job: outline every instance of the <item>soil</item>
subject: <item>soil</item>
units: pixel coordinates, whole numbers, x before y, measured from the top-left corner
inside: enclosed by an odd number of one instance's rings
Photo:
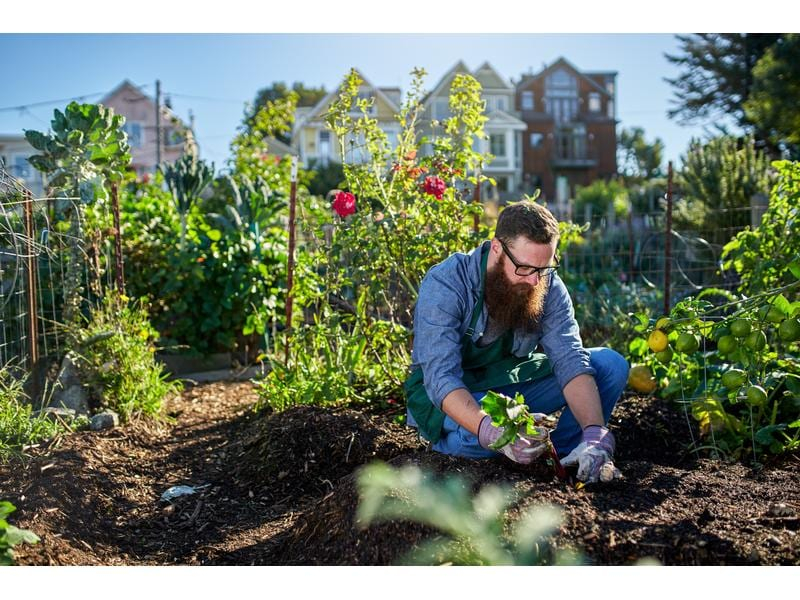
[[[250,382],[218,382],[190,387],[167,405],[172,422],[141,421],[103,432],[76,432],[34,449],[32,458],[0,466],[0,496],[18,507],[9,520],[40,535],[41,543],[17,548],[17,563],[25,565],[385,565],[397,563],[410,551],[441,533],[411,522],[390,522],[361,528],[354,525],[358,496],[355,484],[358,467],[377,459],[396,465],[416,464],[443,476],[457,474],[476,490],[488,483],[506,484],[520,495],[509,514],[512,519],[531,505],[552,503],[562,510],[562,524],[542,548],[578,550],[587,564],[625,565],[650,557],[669,565],[800,565],[800,457],[792,454],[759,469],[697,457],[685,451],[691,434],[685,416],[656,398],[623,397],[610,424],[617,437],[617,463],[625,478],[612,484],[577,487],[556,478],[544,462],[523,470],[505,459],[479,461],[449,457],[428,451],[411,429],[395,423],[396,413],[364,410],[297,407],[279,414],[257,415],[250,410],[257,396]],[[195,485],[196,493],[161,501],[162,492],[175,485]]]

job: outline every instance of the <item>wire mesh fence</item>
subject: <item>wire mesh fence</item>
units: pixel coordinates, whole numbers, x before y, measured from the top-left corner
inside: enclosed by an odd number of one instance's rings
[[[79,214],[75,198],[59,197],[36,198],[0,166],[0,365],[32,366],[39,356],[59,356],[63,351],[65,332],[63,322],[65,276],[72,256],[76,256],[80,271],[82,306],[95,302],[101,297],[101,279],[110,285],[111,271],[106,266],[112,264],[110,246],[70,233],[69,220]]]
[[[665,313],[679,301],[711,287],[734,292],[741,282],[734,269],[726,267],[723,257],[725,245],[743,229],[758,226],[767,205],[766,199],[754,198],[750,207],[709,209],[705,204],[691,205],[677,191],[670,206],[664,198],[655,209],[645,212],[630,211],[620,215],[609,213],[594,216],[588,210],[583,219],[572,217],[576,223],[589,223],[582,243],[572,245],[562,258],[562,267],[559,272],[571,291],[577,315],[585,337],[591,342],[605,342],[614,337],[615,318],[633,312]]]

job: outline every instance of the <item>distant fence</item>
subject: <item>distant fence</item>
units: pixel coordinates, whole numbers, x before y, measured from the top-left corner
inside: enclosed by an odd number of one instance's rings
[[[62,313],[64,301],[64,283],[70,244],[69,226],[65,216],[75,209],[74,198],[37,198],[0,166],[0,366],[11,365],[32,367],[39,356],[57,356],[63,351],[64,335]],[[101,259],[85,240],[75,240],[80,256],[84,282],[91,282]],[[88,301],[97,300],[97,290],[91,285],[84,285],[84,297]],[[108,256],[103,256],[101,261],[110,265]]]
[[[723,245],[746,226],[757,226],[767,205],[766,198],[754,198],[751,207],[713,210],[686,204],[677,188],[672,195],[671,209],[665,198],[654,198],[646,211],[632,210],[624,214],[592,214],[590,210],[571,218],[576,223],[589,223],[583,243],[570,247],[562,258],[561,277],[567,282],[581,324],[598,330],[598,336],[613,335],[614,315],[646,309],[654,313],[708,287],[734,290],[739,284],[737,273],[722,268]],[[67,215],[74,209],[73,200],[65,198],[36,198],[0,166],[0,366],[12,363],[31,366],[38,356],[56,355],[63,351],[64,333],[62,326],[63,284],[68,261],[70,241]],[[111,243],[75,239],[80,245],[86,305],[97,300],[100,276],[110,288],[115,264]],[[115,268],[121,274],[121,261]]]
[[[559,272],[570,288],[580,321],[603,327],[602,311],[634,312],[646,308],[652,313],[665,313],[680,300],[711,287],[735,292],[740,282],[738,274],[731,268],[725,268],[722,259],[724,246],[739,232],[748,227],[757,227],[768,205],[766,197],[754,197],[749,207],[710,210],[705,206],[694,206],[683,199],[681,191],[676,189],[670,204],[664,196],[646,211],[629,210],[626,214],[591,214],[590,210],[581,215],[572,215],[572,222],[590,225],[584,236],[584,243],[571,246],[562,258],[562,267]]]

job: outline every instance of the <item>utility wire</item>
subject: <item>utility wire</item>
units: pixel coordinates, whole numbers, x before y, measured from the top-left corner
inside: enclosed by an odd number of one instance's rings
[[[0,111],[11,111],[15,110],[24,111],[30,108],[62,103],[74,100],[83,100],[91,97],[104,95],[109,92],[99,92],[97,93],[88,94],[62,99],[45,101],[21,105],[0,108]]]

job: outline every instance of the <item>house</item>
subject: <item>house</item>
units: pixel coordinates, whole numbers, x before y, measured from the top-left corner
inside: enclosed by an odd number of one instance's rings
[[[617,173],[616,154],[616,72],[582,72],[562,57],[545,67],[537,74],[523,75],[516,87],[516,106],[526,127],[522,154],[525,174],[523,190],[528,193],[540,187],[544,199],[555,203],[555,208],[561,217],[569,217],[569,199],[574,197],[577,186],[587,185],[596,179],[613,177]]]
[[[0,165],[12,176],[33,193],[34,197],[40,197],[44,195],[44,175],[38,171],[28,162],[28,157],[38,153],[27,141],[24,135],[0,135]]]
[[[483,173],[496,181],[496,186],[485,186],[483,197],[497,199],[503,201],[517,197],[522,183],[523,164],[522,147],[522,137],[527,125],[520,119],[514,107],[515,97],[515,87],[497,72],[493,66],[486,61],[473,72],[460,60],[442,77],[433,89],[423,100],[424,111],[421,122],[424,135],[436,134],[431,121],[441,121],[451,116],[449,109],[449,98],[451,85],[457,74],[470,74],[480,83],[482,90],[482,97],[486,104],[485,112],[488,119],[483,127],[488,139],[478,140],[474,150],[483,153],[490,152],[494,158],[487,164],[483,166]]]
[[[312,164],[326,165],[332,161],[342,163],[340,145],[334,134],[328,127],[324,119],[331,105],[338,96],[340,90],[336,89],[329,93],[313,107],[301,107],[297,109],[292,134],[292,146],[296,148],[299,154],[300,161],[307,165]],[[361,74],[357,72],[362,82],[358,93],[359,99],[374,99],[368,116],[377,120],[378,125],[387,135],[390,148],[396,148],[401,127],[394,116],[400,111],[401,96],[400,89],[395,87],[387,88],[376,87]],[[364,162],[368,159],[363,140],[353,139],[345,148],[347,162],[352,163]],[[360,117],[362,112],[354,107],[353,116]]]
[[[132,158],[131,167],[140,175],[154,172],[157,166],[156,123],[156,105],[155,100],[146,95],[135,85],[126,79],[102,99],[99,103],[114,109],[115,113],[124,116],[126,120],[123,129],[127,132]],[[186,144],[195,144],[192,132],[172,111],[168,105],[162,104],[160,108],[161,149],[160,156],[161,162],[175,162],[184,152]]]

